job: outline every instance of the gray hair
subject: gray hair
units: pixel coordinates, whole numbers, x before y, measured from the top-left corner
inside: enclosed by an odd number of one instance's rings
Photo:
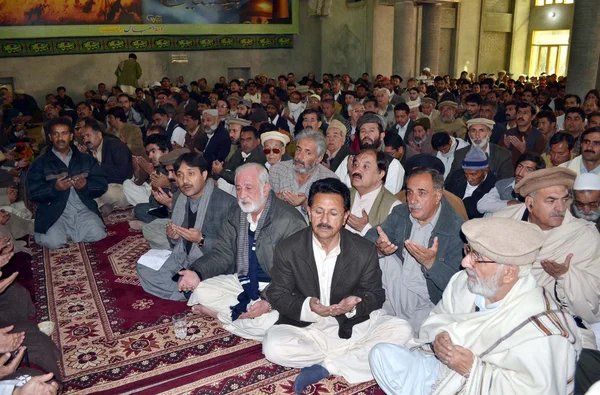
[[[266,168],[262,165],[258,163],[247,163],[238,167],[235,172],[235,182],[237,182],[238,175],[245,171],[252,170],[256,171],[258,177],[258,181],[261,189],[269,183],[269,174]]]
[[[355,102],[355,103],[348,104],[347,109],[348,113],[349,112],[353,111],[356,106],[360,105],[364,107],[364,104],[359,102]]]
[[[304,139],[310,139],[316,144],[317,148],[317,157],[323,156],[325,154],[327,145],[325,137],[321,131],[317,131],[310,129],[305,129],[296,136],[296,143],[298,143]]]
[[[444,189],[444,177],[442,172],[441,174],[438,170],[431,168],[417,167],[410,171],[406,179],[408,181],[412,177],[416,175],[428,174],[432,177],[433,185],[434,190],[441,191]]]

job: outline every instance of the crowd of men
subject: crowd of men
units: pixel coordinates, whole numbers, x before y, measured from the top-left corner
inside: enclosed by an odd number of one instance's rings
[[[107,237],[102,215],[133,206],[136,219],[129,226],[142,231],[151,248],[171,251],[158,268],[137,263],[138,278],[145,291],[161,298],[185,302],[194,312],[219,319],[228,332],[262,342],[264,355],[270,362],[301,369],[292,388],[297,394],[329,375],[340,375],[353,384],[375,379],[387,394],[583,394],[600,376],[600,92],[592,90],[583,98],[565,91],[566,79],[555,75],[514,79],[503,70],[496,75],[433,76],[427,67],[421,75],[406,82],[398,75],[374,77],[324,74],[320,82],[312,72],[297,82],[292,72],[274,79],[262,74],[248,81],[221,78],[211,89],[205,77],[187,84],[181,75],[173,85],[168,77],[149,87],[114,86],[109,92],[102,82],[76,105],[61,86],[40,111],[32,97],[21,91],[0,93],[4,105],[3,132],[5,192],[9,205],[16,204],[15,177],[26,171],[27,198],[38,204],[34,221],[22,207],[0,212],[1,225],[25,217],[38,244],[54,250],[71,242],[94,242]],[[42,121],[45,145],[32,165],[11,159],[11,144],[28,141],[27,124]],[[19,239],[5,226],[8,240]]]

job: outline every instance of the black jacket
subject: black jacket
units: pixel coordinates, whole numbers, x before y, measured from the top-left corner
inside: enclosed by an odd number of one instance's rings
[[[203,155],[207,162],[209,170],[211,168],[214,160],[224,161],[228,155],[230,151],[231,145],[231,141],[228,132],[223,123],[220,123],[214,134],[210,139],[204,150]]]
[[[480,213],[477,209],[477,204],[479,200],[493,188],[494,188],[497,181],[497,179],[493,173],[489,172],[485,179],[473,192],[471,196],[463,199],[467,185],[467,181],[463,169],[459,169],[449,174],[445,184],[445,189],[462,199],[469,218],[470,219],[483,217],[483,213]]]
[[[385,300],[385,291],[382,285],[382,274],[375,245],[361,237],[342,228],[340,235],[340,254],[337,258],[331,284],[330,295],[330,304],[336,304],[348,296],[359,296],[362,300],[356,307],[356,314],[352,319],[342,315],[335,317],[339,325],[338,337],[346,339],[351,338],[353,326],[369,319],[369,314],[373,311],[381,308]],[[279,312],[279,319],[276,324],[284,324],[305,327],[311,324],[300,320],[303,303],[307,297],[321,298],[318,272],[314,257],[312,228],[308,227],[279,242],[275,248],[270,284],[266,289],[267,298],[274,310]]]
[[[229,160],[225,162],[223,166],[223,171],[218,175],[222,178],[228,183],[233,185],[235,182],[235,173],[236,169],[246,163],[257,163],[264,166],[267,161],[263,149],[262,145],[259,144],[255,149],[251,152],[249,157],[245,159],[242,156],[242,151],[240,147]]]
[[[85,187],[76,191],[79,197],[89,210],[99,215],[97,205],[94,199],[103,195],[107,190],[108,184],[101,168],[96,160],[90,155],[81,152],[75,147],[71,145],[72,155],[68,168],[56,155],[51,149],[46,150],[46,153],[36,159],[31,166],[26,178],[29,199],[38,203],[34,227],[36,233],[46,233],[51,226],[60,218],[66,206],[70,193],[70,189],[63,191],[58,191],[55,186],[57,179],[63,176],[71,177],[87,173],[87,182]]]
[[[106,177],[108,183],[122,184],[127,179],[131,179],[133,175],[132,154],[128,146],[119,139],[115,137],[105,134],[103,135],[102,158],[102,162],[100,166]]]

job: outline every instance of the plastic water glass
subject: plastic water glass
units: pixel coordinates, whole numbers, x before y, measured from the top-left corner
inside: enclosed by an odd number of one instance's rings
[[[186,337],[187,333],[187,319],[186,314],[182,313],[173,316],[172,319],[175,335],[177,339],[183,339]]]

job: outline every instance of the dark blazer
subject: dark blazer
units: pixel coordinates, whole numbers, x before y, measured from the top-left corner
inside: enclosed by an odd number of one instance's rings
[[[235,172],[238,167],[246,163],[257,163],[263,165],[265,164],[267,160],[265,155],[261,144],[260,144],[251,152],[249,157],[245,159],[242,156],[242,151],[240,147],[228,161],[223,164],[223,171],[218,175],[230,184],[234,184],[235,180]]]
[[[496,177],[490,171],[484,181],[477,187],[470,197],[463,199],[467,185],[467,181],[463,169],[459,169],[451,173],[450,173],[446,181],[445,189],[462,199],[469,218],[470,219],[483,217],[483,214],[477,210],[477,204],[479,200],[493,188],[494,188],[497,181]]]
[[[335,317],[339,325],[338,337],[346,339],[351,338],[353,326],[369,319],[369,314],[373,311],[381,308],[385,300],[385,291],[382,285],[382,274],[379,266],[377,251],[375,245],[361,237],[342,228],[340,232],[340,254],[337,258],[331,284],[330,303],[335,305],[348,296],[359,296],[362,300],[356,307],[356,315],[350,319],[343,315]],[[307,297],[321,298],[318,273],[313,252],[313,231],[309,226],[276,245],[271,274],[271,282],[266,291],[266,295],[273,308],[279,312],[279,319],[276,324],[284,324],[305,327],[311,324],[300,320],[303,303]]]
[[[431,235],[427,248],[431,248],[435,237],[438,237],[439,247],[433,266],[427,271],[422,265],[421,269],[426,282],[431,303],[437,304],[441,298],[443,292],[452,276],[461,269],[463,242],[461,238],[461,227],[465,220],[453,208],[446,198],[442,197],[440,215]],[[387,219],[380,225],[393,244],[400,247],[395,254],[404,263],[403,250],[404,242],[411,236],[412,224],[407,204],[403,204],[394,207]],[[379,237],[376,227],[372,227],[364,237],[374,243]]]
[[[203,280],[224,274],[234,274],[237,270],[237,240],[240,229],[240,220],[241,210],[236,203],[226,216],[219,221],[220,226],[218,234],[210,253],[204,255],[192,263],[189,269],[195,271],[199,276]],[[256,252],[259,263],[266,274],[271,276],[274,250],[278,242],[290,236],[299,230],[306,227],[306,223],[301,213],[286,202],[276,198],[275,193],[271,192],[272,203],[268,212],[262,215],[266,215],[263,227],[256,241]]]
[[[210,139],[203,152],[204,157],[208,164],[208,168],[211,169],[214,160],[224,161],[228,155],[231,147],[231,142],[227,131],[223,123],[220,123],[214,134]]]
[[[489,168],[494,174],[498,180],[507,178],[514,177],[514,169],[512,163],[512,155],[510,151],[495,144],[489,143],[490,150],[489,163]],[[451,167],[451,173],[458,169],[462,169],[462,163],[466,155],[471,148],[471,146],[467,146],[455,151],[454,160]]]
[[[114,137],[103,134],[102,161],[100,166],[106,177],[108,183],[122,184],[127,179],[131,179],[133,175],[132,153],[126,144],[122,142],[119,138]]]
[[[330,160],[329,165],[329,167],[331,171],[335,172],[342,162],[342,161],[346,159],[348,155],[353,155],[357,154],[348,147],[349,146],[343,145],[338,152],[334,158]],[[324,162],[326,163],[329,158],[328,158],[326,154],[323,161]]]

